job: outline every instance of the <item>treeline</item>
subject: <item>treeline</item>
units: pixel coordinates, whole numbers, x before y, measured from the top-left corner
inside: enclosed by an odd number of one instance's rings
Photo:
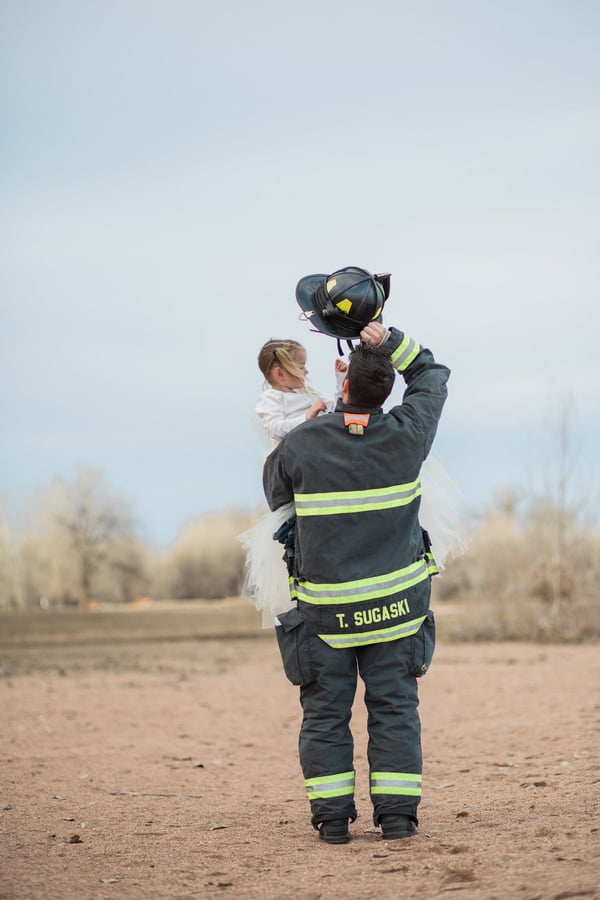
[[[240,595],[244,576],[244,553],[237,536],[255,522],[260,511],[228,510],[190,520],[170,547],[160,552],[140,540],[130,508],[109,488],[101,474],[83,470],[71,484],[58,479],[35,497],[23,531],[12,533],[5,519],[0,528],[0,609],[50,608],[71,604],[85,608],[96,603],[129,603],[143,597],[159,599],[215,599]],[[600,577],[600,534],[596,522],[587,521],[581,506],[567,503],[564,493],[559,499],[537,498],[525,503],[516,492],[507,491],[466,525],[470,533],[469,549],[462,557],[447,561],[445,570],[434,582],[435,603],[455,611],[455,637],[462,639],[578,640],[600,638],[600,603],[596,586]]]
[[[0,608],[16,609],[78,605],[83,608],[98,602],[126,603],[149,596],[155,599],[215,599],[239,594],[243,580],[244,555],[236,536],[251,525],[257,516],[251,512],[231,510],[201,517],[186,524],[176,541],[167,550],[158,551],[140,538],[132,512],[125,502],[112,491],[100,473],[86,470],[80,472],[72,483],[57,479],[34,497],[23,527],[13,533],[4,517],[0,527]]]

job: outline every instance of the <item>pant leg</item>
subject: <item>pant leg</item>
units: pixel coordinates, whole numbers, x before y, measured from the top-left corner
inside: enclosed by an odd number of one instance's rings
[[[316,827],[324,821],[339,818],[356,819],[354,795],[353,737],[350,728],[351,710],[357,683],[356,655],[354,649],[335,649],[330,647],[313,633],[309,632],[309,649],[313,681],[300,687],[300,701],[304,711],[299,740],[300,761],[311,806],[312,824]]]
[[[374,821],[377,826],[382,813],[408,814],[417,821],[417,809],[421,796],[422,756],[417,677],[425,674],[432,658],[434,642],[433,617],[431,613],[417,635],[385,643],[369,645],[357,651],[359,671],[365,685],[365,702],[368,713],[370,787],[374,813]]]

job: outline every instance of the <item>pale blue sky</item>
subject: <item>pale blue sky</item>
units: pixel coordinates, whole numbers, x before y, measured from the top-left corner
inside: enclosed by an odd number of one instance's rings
[[[307,346],[312,382],[330,394],[336,343],[300,323],[293,289],[301,275],[355,265],[394,274],[385,320],[410,332],[453,369],[448,402],[434,451],[460,483],[468,510],[480,508],[505,484],[530,492],[554,469],[557,419],[567,405],[571,413],[572,455],[580,485],[591,497],[598,486],[600,340],[599,313],[600,6],[595,2],[402,2],[263,2],[7,0],[1,6],[0,289],[2,298],[0,490],[14,515],[34,489],[85,467],[98,469],[132,505],[144,536],[162,545],[173,539],[188,517],[237,505],[253,507],[261,501],[260,458],[264,447],[252,412],[262,384],[254,359],[262,342],[273,335],[295,337]]]

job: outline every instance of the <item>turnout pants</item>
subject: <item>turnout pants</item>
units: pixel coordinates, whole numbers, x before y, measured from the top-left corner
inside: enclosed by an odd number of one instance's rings
[[[422,760],[417,678],[425,674],[431,662],[435,643],[435,626],[431,609],[420,630],[415,635],[393,641],[352,648],[332,648],[307,628],[296,608],[278,617],[281,623],[276,630],[286,674],[293,683],[299,685],[303,717],[299,740],[299,755],[312,814],[312,823],[317,828],[323,821],[347,817],[354,820],[357,814],[354,799],[355,777],[353,758],[353,738],[350,728],[351,713],[359,674],[364,684],[364,698],[368,716],[368,758],[374,823],[378,826],[382,813],[408,814],[417,821],[416,814],[421,795]]]

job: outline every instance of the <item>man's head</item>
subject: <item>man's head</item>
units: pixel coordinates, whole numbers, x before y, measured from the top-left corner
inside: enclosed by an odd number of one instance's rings
[[[378,349],[363,343],[351,353],[347,375],[342,396],[344,402],[357,407],[369,409],[379,407],[383,404],[390,394],[395,381],[395,371],[387,354]]]

